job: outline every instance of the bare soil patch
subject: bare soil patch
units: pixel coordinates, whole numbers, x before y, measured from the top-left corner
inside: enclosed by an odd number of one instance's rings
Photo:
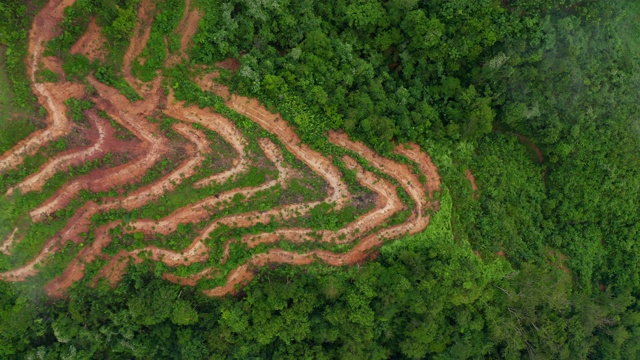
[[[544,163],[544,156],[542,152],[538,146],[529,139],[521,134],[517,133],[513,134],[523,143],[533,150],[540,164]]]
[[[106,43],[106,40],[102,34],[102,30],[97,24],[95,18],[92,18],[89,23],[87,30],[71,48],[70,52],[73,54],[82,54],[90,60],[93,61],[96,59],[103,60],[105,59],[105,54],[104,47]]]
[[[36,191],[57,171],[94,159],[105,151],[127,152],[129,161],[110,169],[99,169],[70,182],[29,214],[35,222],[45,218],[64,208],[83,189],[100,192],[139,182],[148,169],[163,159],[174,159],[178,166],[153,182],[125,195],[88,202],[76,212],[61,231],[45,243],[41,251],[24,266],[0,273],[0,280],[22,281],[38,272],[51,256],[68,242],[84,243],[93,230],[94,240],[83,247],[61,276],[51,281],[44,289],[52,296],[61,297],[70,286],[84,277],[86,264],[101,258],[107,262],[92,283],[104,277],[112,286],[119,282],[131,261],[139,263],[146,259],[163,262],[173,267],[207,261],[211,255],[209,236],[220,227],[243,228],[274,222],[283,223],[307,214],[318,205],[329,205],[336,211],[349,204],[374,202],[374,208],[337,231],[285,228],[268,233],[244,236],[240,240],[251,248],[284,240],[294,243],[309,242],[353,245],[347,252],[339,253],[319,249],[298,253],[276,248],[252,256],[229,273],[225,285],[204,291],[206,295],[217,296],[235,292],[253,278],[256,267],[287,263],[301,266],[318,260],[332,266],[353,265],[375,256],[375,250],[385,242],[424,230],[429,222],[431,211],[438,210],[439,204],[431,198],[442,186],[437,169],[427,154],[414,144],[399,146],[394,151],[418,164],[419,172],[376,153],[362,143],[351,141],[345,133],[331,132],[328,139],[335,144],[358,153],[387,178],[365,170],[351,156],[343,159],[347,167],[355,171],[359,183],[377,195],[365,199],[354,198],[331,159],[303,144],[293,128],[278,114],[272,113],[255,99],[230,94],[229,89],[215,82],[215,73],[196,80],[201,87],[223,97],[227,107],[247,117],[279,140],[290,153],[326,182],[327,197],[320,201],[280,203],[268,210],[258,210],[219,217],[202,228],[187,247],[179,251],[160,248],[153,244],[131,251],[122,250],[112,257],[102,251],[113,242],[109,230],[122,225],[125,233],[142,232],[151,243],[155,234],[170,234],[181,224],[204,223],[240,195],[247,201],[260,192],[278,186],[286,187],[291,178],[299,175],[285,163],[282,150],[271,141],[260,138],[259,144],[268,160],[273,163],[278,174],[258,186],[234,189],[211,195],[176,210],[162,219],[143,219],[124,225],[121,220],[113,221],[92,230],[91,218],[98,213],[115,209],[134,210],[173,190],[186,179],[192,177],[211,151],[210,142],[202,131],[194,129],[190,124],[199,124],[218,134],[236,154],[228,169],[195,183],[195,188],[231,180],[255,166],[245,139],[233,122],[212,111],[176,102],[170,92],[167,99],[161,86],[161,75],[150,84],[141,84],[131,75],[131,64],[146,47],[155,10],[153,1],[142,0],[138,12],[138,21],[124,59],[124,77],[145,99],[132,103],[116,90],[98,82],[91,75],[86,79],[97,91],[90,99],[121,126],[133,134],[135,141],[125,142],[116,139],[112,127],[92,110],[86,114],[94,131],[87,131],[88,145],[74,148],[54,158],[14,188],[23,191]],[[49,110],[48,127],[19,144],[0,158],[0,171],[19,164],[24,155],[54,139],[68,133],[73,126],[65,115],[64,99],[85,93],[83,86],[65,82],[46,84],[36,83],[35,72],[39,62],[57,70],[61,62],[56,58],[42,59],[43,43],[54,36],[47,32],[62,20],[62,9],[74,2],[52,0],[37,17],[30,34],[30,62],[33,85],[39,101]],[[202,15],[187,2],[185,13],[177,31],[181,36],[181,58],[185,59],[187,50]],[[73,47],[73,51],[94,57],[102,56],[99,51],[104,41],[93,19],[88,30]],[[162,113],[178,120],[171,128],[189,141],[178,145],[164,137],[158,125],[147,121],[148,117],[158,118]],[[201,279],[222,276],[221,268],[214,266],[187,277],[165,274],[164,279],[193,287]],[[387,219],[407,207],[397,195],[396,181],[415,202],[410,217],[400,224],[389,226]],[[229,59],[216,65],[231,71],[239,70],[240,62],[236,59]],[[227,238],[220,264],[228,260],[230,243]],[[7,239],[0,251],[8,249],[12,242]],[[428,180],[420,183],[421,174]]]
[[[473,198],[478,201],[478,195],[477,191],[478,189],[475,178],[473,174],[470,169],[466,169],[465,172],[465,177],[469,182],[471,186],[473,193]]]

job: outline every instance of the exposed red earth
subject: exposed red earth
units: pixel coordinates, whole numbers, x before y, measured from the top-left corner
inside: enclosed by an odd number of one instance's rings
[[[65,8],[73,4],[74,0],[65,0],[63,1],[50,1],[41,12],[36,15],[29,35],[28,58],[28,73],[32,84],[32,88],[40,103],[45,107],[48,112],[46,128],[33,133],[10,150],[0,156],[0,173],[21,164],[25,156],[33,154],[43,145],[64,135],[71,129],[71,125],[66,116],[66,108],[62,102],[75,95],[82,95],[85,89],[80,85],[66,82],[58,83],[40,83],[36,81],[36,72],[38,71],[44,49],[44,44],[58,34],[57,25],[62,19],[62,15]]]
[[[262,243],[269,247],[267,251],[254,254],[229,272],[214,265],[184,277],[168,272],[162,278],[183,285],[196,286],[200,279],[218,278],[224,285],[203,291],[210,296],[220,296],[234,292],[253,278],[256,268],[273,264],[303,265],[318,261],[334,266],[353,265],[369,259],[382,244],[424,230],[429,223],[431,213],[440,208],[433,196],[441,189],[441,180],[437,169],[427,154],[414,144],[396,146],[395,152],[417,164],[419,171],[379,155],[362,143],[353,141],[344,133],[332,132],[328,134],[329,142],[356,152],[380,173],[365,170],[359,162],[347,155],[341,159],[348,168],[355,171],[358,183],[375,193],[375,207],[337,231],[282,227],[270,233],[246,235],[237,240],[222,239],[223,253],[221,259],[211,259],[210,235],[222,226],[239,229],[269,223],[282,224],[308,214],[318,205],[327,204],[337,211],[354,201],[341,172],[330,158],[302,143],[295,131],[279,114],[272,113],[255,99],[231,94],[228,88],[216,82],[217,72],[194,80],[201,88],[223,97],[228,108],[245,116],[279,140],[283,147],[327,184],[326,199],[317,201],[280,204],[272,208],[216,217],[236,197],[242,195],[241,203],[250,203],[257,193],[279,186],[285,189],[296,173],[284,160],[282,148],[271,140],[259,137],[258,144],[278,174],[257,186],[230,189],[208,196],[181,207],[160,219],[139,219],[126,223],[121,220],[111,221],[94,229],[91,220],[96,214],[115,209],[130,211],[152,203],[161,196],[172,192],[187,179],[196,176],[205,159],[215,150],[203,132],[192,127],[194,123],[216,133],[234,150],[235,156],[229,167],[193,183],[194,189],[231,182],[256,165],[246,139],[233,122],[212,110],[178,102],[163,90],[161,73],[152,83],[143,83],[131,74],[131,61],[145,61],[139,58],[148,41],[155,8],[151,1],[143,0],[138,10],[138,21],[124,59],[123,71],[125,78],[144,99],[131,103],[115,89],[100,83],[90,75],[87,80],[98,92],[88,98],[136,138],[130,142],[115,139],[114,129],[93,110],[84,113],[92,129],[86,133],[89,145],[60,153],[8,191],[38,191],[55,173],[96,158],[107,152],[126,152],[128,161],[109,169],[98,169],[67,183],[52,196],[29,213],[33,221],[45,221],[57,211],[65,208],[84,189],[98,193],[139,182],[147,170],[176,151],[171,139],[164,136],[158,125],[146,119],[163,114],[177,120],[172,129],[187,141],[177,166],[156,180],[126,194],[87,202],[77,210],[61,231],[44,243],[40,252],[25,264],[0,273],[0,279],[7,281],[23,281],[37,273],[69,241],[83,246],[61,275],[46,285],[45,290],[50,296],[63,297],[68,288],[85,277],[86,267],[99,259],[107,262],[90,284],[104,278],[113,286],[119,282],[131,261],[139,263],[147,259],[174,267],[205,262],[223,265],[229,261],[231,241],[240,241],[252,250]],[[44,44],[54,36],[51,31],[62,19],[62,11],[74,1],[52,1],[38,14],[30,33],[30,66],[34,92],[50,114],[47,129],[36,132],[0,157],[0,172],[18,165],[26,155],[34,152],[43,145],[69,132],[75,125],[67,119],[63,101],[72,96],[85,97],[83,86],[71,82],[37,83],[35,77]],[[202,14],[187,0],[184,16],[176,31],[182,36],[179,55],[169,56],[165,65],[170,66],[187,59],[186,51]],[[178,251],[163,248],[153,242],[156,237],[173,233],[182,224],[202,224],[188,246]],[[114,240],[110,230],[122,226],[122,233],[143,233],[147,244],[140,248],[108,254],[104,251]],[[100,57],[104,40],[95,22],[91,21],[87,31],[72,48],[73,52]],[[307,250],[301,253],[278,249],[276,244],[282,240],[293,243],[353,244],[345,253],[321,249]],[[412,212],[404,222],[389,227],[388,219],[405,208]],[[414,206],[409,210],[397,195],[396,181],[413,200]],[[0,247],[3,253],[10,255],[14,238],[22,229],[16,228]],[[240,66],[238,60],[230,59],[217,65],[235,72]],[[46,66],[59,72],[60,59],[48,57]],[[86,242],[86,233],[93,233],[93,241]]]
[[[471,186],[473,193],[473,197],[476,201],[478,198],[477,191],[478,189],[475,178],[473,174],[470,169],[466,169],[465,172],[465,177],[469,182]]]
[[[95,17],[89,23],[86,31],[75,44],[71,47],[70,52],[73,54],[82,54],[90,60],[92,61],[96,59],[104,60],[105,56],[105,51],[104,47],[107,40],[101,35],[101,28],[97,25]]]

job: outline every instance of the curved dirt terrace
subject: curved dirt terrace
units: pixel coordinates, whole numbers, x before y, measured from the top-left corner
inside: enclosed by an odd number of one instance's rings
[[[277,175],[256,186],[231,189],[201,197],[161,218],[138,219],[131,222],[116,220],[97,226],[92,220],[93,216],[112,210],[132,212],[175,190],[180,183],[197,175],[208,154],[215,151],[204,132],[191,127],[196,123],[220,135],[235,153],[230,167],[192,184],[196,188],[226,183],[262,164],[248,148],[248,142],[232,121],[212,110],[175,101],[171,92],[164,94],[161,74],[149,84],[133,78],[130,63],[138,58],[147,44],[156,9],[153,0],[142,0],[137,12],[138,20],[124,58],[123,71],[125,79],[144,99],[134,102],[129,101],[117,90],[99,82],[91,75],[85,79],[96,91],[87,98],[95,103],[95,109],[84,112],[93,130],[83,132],[91,145],[71,149],[53,158],[9,191],[37,191],[56,173],[99,157],[105,152],[126,153],[128,161],[112,168],[96,169],[65,184],[52,196],[29,213],[34,221],[42,221],[68,205],[84,189],[94,192],[117,190],[124,185],[138,183],[154,165],[167,158],[178,164],[165,174],[128,194],[88,201],[76,211],[55,236],[44,240],[39,253],[22,266],[0,273],[0,279],[7,281],[24,281],[48,265],[48,260],[69,241],[83,246],[62,274],[48,283],[44,288],[50,296],[63,297],[67,289],[78,281],[93,284],[103,278],[115,286],[126,272],[129,264],[149,260],[175,267],[207,262],[207,267],[184,278],[168,272],[162,276],[165,280],[188,286],[196,286],[202,278],[223,281],[225,285],[203,291],[209,296],[219,296],[234,292],[253,278],[256,268],[271,264],[305,265],[319,260],[331,266],[354,265],[375,256],[375,249],[388,241],[424,230],[429,222],[431,211],[438,209],[438,203],[431,197],[442,187],[438,171],[428,155],[415,144],[399,145],[394,151],[418,164],[418,171],[377,154],[362,143],[350,140],[345,133],[332,132],[328,134],[330,142],[359,154],[377,171],[373,174],[348,155],[342,159],[346,167],[354,171],[358,182],[376,194],[375,207],[336,231],[286,227],[288,222],[310,214],[313,209],[321,205],[337,211],[355,202],[341,173],[330,158],[302,143],[295,130],[278,114],[272,113],[255,99],[231,94],[226,87],[215,82],[216,72],[194,80],[200,87],[223,97],[228,108],[246,117],[277,138],[282,146],[266,139],[258,139],[258,143],[268,160],[275,165]],[[36,18],[30,33],[29,66],[33,88],[39,102],[49,111],[48,128],[36,132],[0,157],[0,172],[18,165],[26,155],[78,126],[67,119],[64,101],[70,97],[86,98],[83,85],[68,82],[37,83],[35,75],[40,63],[59,72],[62,61],[54,57],[42,59],[43,44],[56,34],[49,32],[62,20],[62,10],[74,2],[52,0]],[[281,146],[323,180],[327,187],[326,199],[291,204],[288,200],[277,200],[265,209],[227,215],[219,213],[240,196],[243,204],[252,204],[260,193],[271,188],[286,188],[299,170],[286,165]],[[202,14],[187,0],[183,17],[175,32],[181,36],[180,54],[168,56],[165,66],[187,61],[187,51]],[[92,19],[86,32],[71,49],[91,58],[109,55],[98,27]],[[180,224],[197,225],[195,238],[184,239],[189,245],[179,251],[159,247],[155,240],[175,232]],[[330,250],[333,244],[352,244],[347,252],[339,253],[324,249],[314,249],[299,253],[276,248],[280,240],[292,243],[326,243]],[[228,271],[233,241],[238,241],[249,249],[266,246],[265,250],[242,258],[234,269]],[[269,233],[246,235],[237,240],[229,239],[224,231],[269,224],[277,229]],[[391,226],[388,220],[408,206],[398,197],[398,184],[413,200],[411,215],[403,223]],[[115,140],[115,129],[97,116],[96,110],[104,111],[118,124],[133,134],[135,141]],[[158,119],[162,114],[177,120],[170,128],[187,141],[176,142],[173,136],[165,136]],[[131,251],[123,248],[123,241],[141,231],[147,244]],[[93,279],[84,279],[87,265],[99,259],[107,262]],[[19,227],[0,245],[0,252],[9,254]],[[217,65],[233,72],[241,66],[237,59],[229,59]],[[179,161],[171,158],[179,151]],[[426,183],[418,181],[424,176]]]
[[[57,172],[62,169],[66,169],[71,166],[81,164],[87,161],[92,160],[105,153],[105,149],[106,125],[104,121],[94,114],[87,112],[87,117],[92,124],[94,124],[99,136],[96,142],[91,146],[87,148],[79,150],[71,150],[52,159],[34,174],[28,177],[23,181],[7,191],[6,195],[10,196],[15,190],[19,190],[23,194],[33,191],[38,191],[43,187],[47,180],[51,178]]]
[[[67,0],[59,1],[51,0],[35,18],[29,35],[28,58],[29,63],[28,70],[29,76],[32,83],[32,88],[40,104],[44,106],[48,112],[47,121],[48,127],[34,132],[0,157],[0,173],[21,164],[25,155],[31,155],[43,145],[68,133],[71,127],[66,115],[66,108],[59,99],[65,95],[70,97],[77,92],[78,85],[65,83],[60,84],[44,83],[37,82],[36,76],[44,49],[43,44],[57,36],[58,30],[57,25],[62,19],[64,9],[73,4],[75,0]]]
[[[434,192],[441,190],[441,179],[437,168],[430,158],[426,153],[422,152],[417,144],[409,143],[407,144],[397,146],[394,150],[395,153],[402,155],[417,163],[422,173],[426,178],[426,186],[431,197]]]
[[[425,194],[429,191],[418,179],[418,178],[406,165],[397,163],[389,159],[379,155],[362,143],[351,141],[346,133],[331,131],[329,134],[329,141],[337,145],[358,153],[370,162],[372,166],[376,167],[380,171],[384,172],[398,180],[404,189],[416,202],[416,208],[413,215],[421,216],[427,207],[429,202]]]
[[[270,181],[258,187],[246,188],[241,188],[215,195],[204,199],[177,210],[165,218],[157,221],[147,220],[139,221],[129,225],[136,231],[141,231],[147,233],[157,233],[166,235],[174,231],[179,224],[190,223],[196,223],[202,220],[206,220],[211,215],[223,209],[225,205],[230,203],[236,194],[241,194],[246,198],[277,185],[285,186],[290,176],[289,168],[283,166],[283,157],[279,150],[271,141],[264,139],[260,139],[259,143],[268,158],[275,164],[278,171],[278,178]]]
[[[192,9],[190,0],[186,0],[185,5],[185,15],[176,30],[177,33],[182,35],[180,45],[180,52],[186,55],[187,48],[191,40],[197,31],[199,22],[203,16],[201,12],[194,8]]]
[[[18,230],[17,226],[9,235],[0,246],[0,252],[1,252],[7,255],[11,255],[11,254],[10,250],[16,240],[15,241],[15,236],[18,231]]]
[[[116,186],[134,182],[141,177],[158,161],[169,151],[168,141],[157,129],[156,125],[146,120],[142,115],[151,114],[156,105],[151,98],[132,104],[127,101],[125,97],[112,88],[98,82],[90,76],[89,83],[96,88],[99,96],[94,98],[97,109],[105,111],[117,122],[128,130],[136,137],[143,142],[137,148],[143,154],[133,161],[105,171],[95,171],[93,176],[84,177],[76,180],[64,186],[42,205],[30,212],[31,220],[38,221],[44,219],[50,214],[65,207],[83,188],[96,192],[106,191]]]
[[[103,30],[96,24],[96,18],[92,18],[89,23],[86,31],[70,49],[70,54],[82,54],[90,60],[93,61],[96,59],[103,60],[105,59],[105,52],[103,48],[106,44],[106,40],[101,32]]]
[[[540,148],[531,140],[523,135],[518,133],[514,133],[515,136],[522,142],[534,151],[538,160],[540,164],[544,163],[544,156]]]
[[[231,121],[218,114],[198,107],[193,105],[186,107],[182,107],[183,103],[175,103],[172,99],[172,95],[170,94],[167,108],[162,112],[169,116],[182,121],[200,124],[217,133],[238,153],[238,160],[235,161],[232,168],[223,172],[195,182],[195,187],[201,187],[208,186],[214,183],[223,183],[232,177],[249,170],[249,161],[245,149],[247,144],[242,134]]]
[[[84,86],[79,84],[64,82],[66,83],[36,83],[33,87],[40,102],[47,110],[48,114],[46,119],[47,123],[47,128],[35,131],[0,157],[0,173],[9,169],[14,168],[22,163],[25,156],[34,154],[44,145],[69,133],[72,127],[72,125],[66,115],[67,111],[64,101],[72,97],[78,97],[80,98],[84,96]],[[35,79],[35,72],[32,79]]]
[[[188,160],[177,169],[162,179],[143,188],[124,198],[108,199],[100,205],[90,201],[80,209],[76,213],[61,232],[47,241],[42,250],[35,258],[20,268],[0,273],[0,279],[8,280],[21,281],[38,273],[37,267],[63,246],[66,241],[71,241],[78,244],[84,239],[79,235],[90,230],[91,217],[99,212],[122,207],[129,210],[139,207],[153,200],[165,192],[169,191],[187,177],[193,175],[195,167],[201,164],[204,157],[201,153],[208,151],[209,145],[204,134],[183,124],[174,124],[174,129],[196,144],[200,153],[196,156],[195,149],[190,149],[194,157]]]
[[[146,141],[150,145],[145,156],[133,161],[108,170],[108,175],[82,179],[78,179],[66,185],[62,188],[41,206],[30,212],[30,215],[33,221],[38,221],[68,205],[70,199],[76,196],[82,189],[86,189],[96,192],[106,191],[118,185],[134,182],[145,174],[147,170],[153,166],[168,150],[167,140],[157,135],[154,140],[143,136],[142,139]],[[109,115],[123,125],[127,124],[127,121],[120,120],[120,117],[114,114]],[[134,128],[128,128],[135,134]]]
[[[191,40],[197,31],[199,22],[204,15],[194,7],[193,8],[190,0],[185,0],[185,11],[180,23],[177,27],[175,33],[180,34],[180,47],[179,54],[169,54],[167,49],[167,53],[168,55],[165,62],[165,67],[172,67],[184,60],[188,60],[189,58],[187,50]]]
[[[333,191],[330,201],[335,202],[339,207],[351,199],[350,198],[347,186],[342,180],[340,171],[334,166],[330,160],[301,142],[299,137],[285,120],[281,118],[280,114],[273,114],[255,99],[245,97],[236,95],[230,95],[229,90],[224,86],[211,82],[203,84],[204,80],[201,80],[199,85],[206,89],[207,88],[226,99],[225,103],[228,107],[237,112],[248,117],[268,132],[275,135],[284,143],[286,148],[309,167],[317,171],[320,176],[326,179]]]
[[[151,32],[151,26],[153,22],[155,11],[155,2],[148,0],[142,0],[139,6],[137,16],[138,20],[133,30],[129,45],[123,59],[123,74],[126,81],[139,93],[145,93],[144,89],[145,89],[144,83],[136,79],[132,74],[132,62],[140,55],[147,45]]]
[[[396,188],[386,180],[379,178],[374,174],[364,170],[356,161],[349,157],[344,157],[343,160],[348,168],[355,171],[360,184],[368,188],[378,194],[375,208],[355,221],[349,224],[345,227],[335,232],[327,230],[321,231],[309,229],[285,229],[277,230],[271,233],[244,236],[241,241],[247,243],[248,247],[252,248],[262,243],[271,243],[283,240],[294,242],[303,242],[307,241],[324,242],[333,242],[337,244],[341,244],[353,242],[357,236],[366,234],[381,224],[392,215],[402,209],[403,205],[402,201],[398,198]]]

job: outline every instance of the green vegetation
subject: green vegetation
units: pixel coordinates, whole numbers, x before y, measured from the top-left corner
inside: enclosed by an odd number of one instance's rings
[[[47,69],[41,69],[36,75],[36,77],[37,81],[42,82],[58,82],[58,74],[55,72],[51,70]]]
[[[147,82],[153,80],[156,76],[156,71],[161,69],[166,58],[167,45],[170,52],[175,53],[179,48],[179,38],[172,35],[180,20],[184,11],[184,0],[170,0],[157,3],[156,11],[157,11],[151,30],[149,39],[146,47],[137,59],[132,63],[132,71],[135,76],[143,81]],[[144,59],[143,65],[140,61]],[[178,44],[176,49],[176,41]]]
[[[632,1],[529,0],[383,1],[376,0],[298,1],[191,0],[204,13],[191,50],[191,63],[163,69],[166,43],[173,54],[178,48],[174,31],[185,7],[183,0],[157,1],[149,44],[132,66],[138,79],[150,82],[160,70],[177,99],[212,109],[233,121],[246,138],[250,170],[222,184],[194,188],[194,182],[227,169],[236,155],[217,133],[195,124],[213,144],[196,176],[185,179],[161,197],[131,212],[119,208],[93,216],[84,244],[66,246],[40,274],[24,283],[0,283],[0,358],[363,359],[521,359],[637,359],[640,355],[640,210],[640,135],[638,101],[640,78],[640,4]],[[185,249],[206,225],[226,215],[273,209],[282,204],[324,199],[327,185],[283,147],[280,141],[225,105],[224,100],[194,84],[195,64],[211,66],[228,57],[240,58],[242,67],[234,73],[222,70],[223,79],[233,90],[259,99],[294,125],[303,141],[333,160],[356,199],[372,199],[341,160],[345,154],[396,186],[399,182],[370,165],[362,156],[327,142],[326,130],[343,130],[419,174],[418,165],[391,151],[395,144],[413,140],[430,153],[443,179],[438,211],[433,211],[426,231],[389,242],[376,251],[376,260],[351,267],[329,267],[318,261],[306,266],[267,266],[254,269],[257,277],[233,297],[208,298],[199,291],[223,284],[228,274],[252,256],[272,249],[264,244],[251,249],[238,241],[242,236],[287,228],[338,229],[370,210],[371,203],[351,204],[339,211],[323,205],[294,220],[275,219],[245,228],[221,226],[204,241],[212,249],[206,262],[172,268],[152,260],[131,265],[116,289],[101,281],[96,287],[87,286],[107,262],[101,259],[87,264],[85,277],[70,289],[68,299],[54,301],[44,296],[41,287],[60,273],[83,246],[91,246],[97,227],[117,220],[105,255],[152,245],[171,250]],[[66,11],[61,34],[49,44],[49,51],[63,58],[66,77],[82,83],[91,71],[99,81],[117,88],[132,101],[141,99],[121,76],[122,58],[136,20],[137,0],[79,0]],[[115,165],[110,155],[54,175],[40,192],[0,197],[0,241],[19,225],[23,239],[12,256],[0,254],[0,269],[9,269],[29,261],[84,203],[126,194],[154,182],[180,165],[187,141],[171,129],[176,120],[158,115],[149,118],[172,143],[173,152],[151,167],[139,182],[98,194],[85,192],[45,222],[32,223],[26,214],[77,175]],[[29,115],[36,111],[21,64],[31,9],[14,0],[0,3],[0,12],[9,23],[0,25],[1,62],[0,105],[0,153],[36,129]],[[166,236],[150,237],[126,228],[137,219],[160,219],[180,208],[227,190],[263,185],[277,174],[256,141],[267,136],[282,150],[287,164],[297,170],[295,180],[248,197],[236,196],[206,220],[181,226]],[[108,41],[110,56],[101,64],[67,52],[95,15]],[[0,195],[40,167],[50,157],[69,147],[65,137],[26,158],[23,165],[0,174]],[[343,254],[355,245],[278,242],[276,247],[296,253],[320,248]],[[213,266],[218,270],[195,287],[181,287],[160,279],[166,273],[186,277]],[[397,224],[411,217],[412,198],[398,186],[398,194],[406,207],[382,226]],[[81,121],[92,102],[73,98],[66,101],[73,121]],[[104,112],[98,112],[115,127],[118,138],[131,140],[133,136]],[[464,171],[472,171],[478,188],[474,193]],[[225,243],[230,242],[229,260],[220,265]],[[55,74],[40,70],[39,77],[57,82]],[[19,110],[28,114],[9,121],[10,114]]]
[[[95,104],[92,102],[87,100],[83,100],[75,98],[71,98],[67,100],[66,99],[65,104],[69,107],[70,117],[74,122],[78,122],[85,121],[85,117],[83,112],[90,109],[94,107]]]
[[[0,154],[5,152],[40,126],[42,116],[38,116],[35,98],[31,92],[25,66],[22,64],[27,52],[27,29],[30,24],[36,9],[42,5],[42,1],[36,1],[28,8],[22,4],[22,1],[11,0],[0,3],[0,16],[3,20],[0,25]]]
[[[141,99],[140,95],[125,81],[120,71],[125,51],[129,44],[130,36],[136,22],[136,11],[139,0],[130,1],[92,0],[78,0],[65,9],[65,16],[61,26],[62,32],[48,44],[47,54],[60,56],[63,60],[63,68],[67,76],[73,79],[81,81],[92,71],[98,81],[115,88],[131,101],[136,101]],[[107,55],[104,62],[97,60],[92,62],[81,54],[69,54],[70,47],[77,41],[87,28],[89,21],[93,17],[97,17],[97,23],[102,29],[102,33],[107,40],[106,51]]]

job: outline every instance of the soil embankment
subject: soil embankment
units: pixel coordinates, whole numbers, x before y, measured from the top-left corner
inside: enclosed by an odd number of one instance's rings
[[[68,241],[86,244],[61,275],[50,282],[45,289],[50,295],[61,297],[70,286],[84,277],[86,265],[100,259],[107,262],[92,283],[104,278],[113,285],[119,282],[131,261],[139,263],[146,259],[163,262],[172,267],[208,261],[212,251],[207,241],[211,234],[222,227],[237,229],[263,224],[279,225],[308,214],[316,207],[330,205],[335,212],[352,203],[353,199],[341,172],[330,158],[302,143],[295,131],[279,114],[273,114],[255,99],[231,94],[228,88],[215,82],[214,74],[196,80],[200,87],[223,97],[227,107],[245,116],[279,140],[286,150],[326,182],[328,190],[325,200],[296,203],[284,202],[269,209],[222,216],[210,221],[235,199],[247,204],[258,194],[277,186],[286,187],[296,172],[285,163],[282,149],[269,139],[258,139],[259,146],[277,170],[277,175],[257,186],[233,189],[210,195],[179,208],[161,219],[140,219],[127,223],[117,220],[95,227],[91,219],[102,212],[118,209],[132,211],[148,204],[169,192],[194,175],[212,149],[205,133],[190,126],[197,123],[219,134],[237,154],[230,168],[194,183],[196,189],[231,181],[237,176],[248,172],[254,163],[247,141],[232,121],[212,111],[176,101],[161,88],[162,74],[150,83],[141,82],[132,75],[132,61],[145,61],[139,58],[148,41],[155,8],[151,0],[142,0],[138,10],[138,20],[124,58],[123,72],[125,79],[144,99],[130,102],[115,89],[100,83],[90,75],[86,80],[97,92],[90,96],[97,109],[103,111],[135,137],[135,146],[131,145],[129,161],[110,169],[99,169],[67,183],[49,199],[29,213],[34,221],[43,221],[68,205],[83,189],[100,192],[139,182],[149,169],[171,153],[174,144],[150,118],[157,118],[163,114],[178,120],[171,128],[187,141],[178,167],[130,193],[88,202],[79,208],[59,233],[45,242],[40,252],[23,266],[0,273],[0,280],[22,281],[38,272],[41,266]],[[302,265],[320,261],[332,266],[352,265],[369,259],[373,250],[385,242],[424,230],[429,222],[431,212],[440,208],[433,196],[442,186],[437,169],[427,154],[414,144],[398,146],[394,151],[418,165],[415,169],[377,154],[362,143],[351,141],[345,133],[330,132],[329,141],[357,153],[376,169],[375,173],[364,169],[357,161],[347,155],[342,159],[348,169],[354,171],[359,184],[377,194],[374,208],[336,231],[301,228],[281,228],[269,233],[246,235],[237,240],[254,249],[261,244],[272,246],[269,250],[251,256],[228,273],[224,273],[221,266],[211,266],[186,278],[167,273],[163,277],[172,282],[194,286],[200,279],[226,275],[225,285],[204,291],[209,296],[219,296],[233,292],[252,278],[256,267],[284,263]],[[30,68],[34,91],[50,115],[48,128],[32,135],[0,158],[0,171],[16,166],[26,154],[69,131],[73,126],[66,117],[65,98],[84,95],[83,86],[65,82],[50,84],[36,83],[35,75],[45,42],[54,36],[47,32],[62,20],[62,10],[74,1],[52,1],[37,16],[30,34]],[[114,139],[114,130],[92,110],[86,113],[95,134],[89,146],[60,154],[9,191],[37,191],[58,171],[86,162],[123,144]],[[103,252],[113,241],[112,228],[123,234],[142,232],[147,240],[174,232],[180,224],[198,224],[197,235],[186,248],[177,251],[161,248],[152,243],[133,250],[121,250],[113,256]],[[180,55],[170,55],[165,65],[174,65],[187,59],[186,52],[202,15],[187,1],[184,15],[176,32],[181,35]],[[99,27],[91,20],[88,30],[72,48],[73,52],[95,57],[105,56]],[[342,244],[354,244],[348,251],[340,253],[318,249],[297,253],[273,247],[282,240],[294,243],[308,242]],[[399,224],[391,225],[388,220],[402,210],[410,210],[411,215]],[[231,242],[223,238],[223,254],[216,264],[228,263]],[[233,72],[241,66],[237,60],[231,59],[218,65]],[[20,230],[16,228],[0,249],[8,255],[15,235]],[[411,208],[400,199],[396,186],[401,187],[412,200]],[[47,66],[57,69],[62,61],[56,58],[46,58]]]

